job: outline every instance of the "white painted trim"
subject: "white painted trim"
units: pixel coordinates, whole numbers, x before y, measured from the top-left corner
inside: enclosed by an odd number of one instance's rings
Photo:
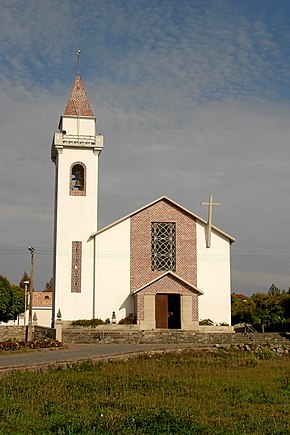
[[[199,221],[204,224],[207,224],[207,222],[187,209],[177,203],[169,198],[165,196],[163,196],[142,207],[136,210],[114,222],[92,234],[89,239],[91,239],[103,232],[104,232],[125,220],[138,213],[149,207],[162,200],[165,200],[174,205],[191,216]],[[231,243],[235,242],[235,238],[216,227],[212,225],[212,230],[223,236],[228,239],[229,239],[230,244]]]

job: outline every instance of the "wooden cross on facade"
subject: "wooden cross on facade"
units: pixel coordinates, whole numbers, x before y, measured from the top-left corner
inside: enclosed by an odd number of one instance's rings
[[[199,204],[204,205],[205,205],[209,207],[208,210],[208,218],[206,236],[206,247],[209,248],[211,247],[211,237],[212,219],[212,214],[213,206],[218,206],[222,204],[215,202],[213,202],[213,200],[212,195],[209,195],[209,201],[207,202],[202,202]]]

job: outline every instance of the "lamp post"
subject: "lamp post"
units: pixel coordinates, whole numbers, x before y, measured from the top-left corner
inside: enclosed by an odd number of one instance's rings
[[[24,326],[26,326],[26,318],[27,302],[27,290],[29,282],[28,280],[23,282],[25,286],[25,302],[24,300],[25,304],[24,317]]]
[[[35,248],[33,247],[29,247],[28,250],[30,251],[31,257],[31,274],[30,279],[29,298],[29,307],[28,324],[28,328],[27,341],[32,341],[32,309],[33,289],[33,284],[34,264],[34,258]]]

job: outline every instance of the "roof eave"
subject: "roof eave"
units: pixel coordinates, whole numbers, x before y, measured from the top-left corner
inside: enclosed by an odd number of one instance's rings
[[[205,293],[204,292],[180,277],[175,273],[171,271],[167,271],[150,281],[134,291],[132,294],[135,294],[141,291],[147,287],[151,285],[161,279],[168,275],[170,275],[187,286],[194,290],[198,295],[202,295]]]
[[[117,220],[101,229],[92,234],[89,238],[89,240],[93,239],[96,236],[122,222],[145,209],[162,200],[165,200],[169,202],[177,207],[181,209],[197,220],[206,225],[207,223],[208,222],[193,213],[179,204],[172,200],[166,196],[163,196],[159,198],[140,208],[136,210]],[[231,243],[235,242],[235,238],[216,227],[212,225],[212,229],[222,235],[226,238],[229,239],[230,243]]]

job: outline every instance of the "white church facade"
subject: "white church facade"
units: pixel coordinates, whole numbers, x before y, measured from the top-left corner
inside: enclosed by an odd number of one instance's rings
[[[54,283],[52,321],[60,310],[63,320],[71,320],[116,317],[116,322],[132,314],[135,322],[142,329],[168,328],[197,330],[200,319],[211,319],[215,324],[231,323],[231,307],[230,246],[234,238],[170,199],[166,197],[159,198],[102,229],[97,229],[98,191],[98,160],[103,147],[103,136],[96,132],[96,122],[81,77],[77,75],[64,114],[60,117],[59,130],[54,136],[52,147],[52,159],[55,165],[54,265],[53,278]]]

